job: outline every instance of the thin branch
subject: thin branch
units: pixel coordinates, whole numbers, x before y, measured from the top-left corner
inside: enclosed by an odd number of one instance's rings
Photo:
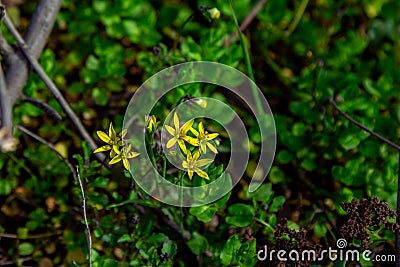
[[[22,95],[21,100],[32,104],[46,112],[51,118],[57,122],[62,120],[62,118],[60,114],[49,105],[37,99]]]
[[[42,52],[46,44],[62,4],[62,0],[54,0],[50,1],[46,0],[40,0],[31,19],[27,30],[24,36],[27,44],[30,48],[31,54],[33,58],[38,59]],[[19,51],[10,58],[10,63],[6,75],[6,79],[9,90],[11,104],[12,106],[19,97],[21,96],[22,90],[28,78],[28,70],[29,65],[23,55]]]
[[[256,7],[255,5],[249,14],[248,14],[239,27],[240,31],[244,31],[250,24],[254,19],[260,11],[263,6],[269,1],[267,0],[261,0],[257,3]],[[236,31],[234,31],[224,43],[224,46],[229,46],[233,40],[234,39],[238,37],[238,32]]]
[[[17,124],[16,128],[21,131],[37,140],[38,141],[42,143],[48,147],[58,155],[66,164],[71,171],[75,180],[79,179],[78,178],[75,172],[75,170],[73,166],[67,158],[60,154],[54,146],[54,145],[48,142],[39,136],[22,126],[18,125]]]
[[[30,257],[25,257],[19,258],[14,261],[12,260],[10,261],[0,262],[1,266],[12,265],[17,265],[17,262],[20,264],[24,263],[23,262],[32,260],[33,257],[29,256]]]
[[[381,141],[394,148],[400,152],[400,146],[387,139],[375,132],[369,129],[365,126],[355,120],[347,114],[340,109],[337,105],[335,101],[331,98],[330,97],[327,101],[339,112],[342,116],[353,124],[372,135],[373,136]]]
[[[82,203],[81,201],[82,207],[82,211],[84,220],[85,228],[85,233],[87,241],[88,257],[89,267],[92,267],[92,251],[91,253],[92,247],[92,242],[89,224],[88,223],[86,209],[86,199],[85,194],[79,172],[79,168],[80,167],[76,166],[76,172],[82,197]]]
[[[10,65],[10,62],[12,57],[16,55],[15,54],[13,47],[9,45],[9,44],[5,39],[3,36],[2,32],[0,30],[0,53],[4,60],[6,64],[6,65]]]
[[[12,128],[12,120],[13,122],[12,115],[12,105],[10,105],[9,97],[4,75],[1,62],[0,63],[0,101],[1,121],[1,126],[0,128],[5,127],[11,134]]]
[[[73,123],[80,133],[83,138],[89,145],[93,151],[98,147],[85,128],[81,121],[71,108],[57,87],[51,79],[47,75],[38,62],[31,54],[29,50],[27,45],[18,32],[15,28],[7,14],[5,16],[5,24],[13,36],[16,40],[21,50],[33,68],[51,92],[55,98],[60,104]],[[95,156],[101,161],[105,160],[105,155],[101,153],[96,153]]]
[[[40,239],[54,236],[63,234],[63,232],[64,231],[60,230],[53,233],[46,233],[29,235],[25,237],[22,237],[16,234],[0,233],[0,238],[17,239],[25,240],[32,239]]]

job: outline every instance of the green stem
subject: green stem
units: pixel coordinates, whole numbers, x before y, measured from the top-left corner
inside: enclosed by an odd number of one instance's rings
[[[184,236],[183,217],[184,219],[183,208],[183,177],[185,173],[186,172],[184,172],[180,170],[179,173],[179,183],[181,192],[180,193],[180,212],[181,216],[180,221],[180,226],[182,235]]]
[[[157,165],[156,167],[156,161],[153,151],[153,142],[150,142],[148,146],[149,155],[153,165],[156,169]]]
[[[162,176],[165,180],[166,172],[167,160],[165,156],[166,155],[162,155],[163,163],[162,172]]]
[[[255,220],[265,226],[269,229],[270,229],[274,234],[275,230],[271,225],[264,221],[258,218],[255,218]]]
[[[289,25],[288,30],[288,35],[289,35],[294,31],[301,19],[303,15],[308,4],[309,0],[302,0],[293,20],[291,24]]]
[[[245,62],[247,74],[252,81],[255,82],[255,80],[253,72],[249,54],[248,50],[241,31],[233,8],[232,2],[233,1],[229,0],[230,5],[236,27],[239,37]],[[264,112],[258,93],[258,91],[255,85],[256,84],[251,83],[250,85],[255,102],[258,114],[263,114]]]

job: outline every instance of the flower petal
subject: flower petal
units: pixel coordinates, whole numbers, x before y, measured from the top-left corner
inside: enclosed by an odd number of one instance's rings
[[[177,139],[178,138],[173,137],[167,142],[166,147],[169,148],[170,148],[176,143]]]
[[[193,171],[188,171],[188,175],[190,179],[191,180],[193,176]]]
[[[140,155],[140,153],[131,151],[127,153],[126,154],[126,158],[130,159],[133,158],[134,158]]]
[[[121,139],[122,139],[126,136],[127,132],[127,129],[123,129],[120,134]]]
[[[189,165],[188,167],[188,162],[184,160],[182,163],[182,167],[186,169],[188,169]]]
[[[209,164],[214,160],[212,159],[201,159],[197,161],[196,162],[197,167],[201,167]]]
[[[191,128],[194,122],[193,118],[192,120],[189,121],[184,124],[181,129],[180,132],[181,135],[185,135]]]
[[[211,140],[215,138],[220,134],[217,133],[210,133],[212,134],[207,134],[206,137],[208,140]]]
[[[114,145],[112,146],[114,151],[115,151],[116,154],[121,154],[121,151],[118,145]]]
[[[112,147],[109,145],[105,145],[103,146],[98,148],[94,151],[92,152],[95,153],[104,152],[110,150]]]
[[[184,153],[185,155],[187,152],[186,146],[183,140],[178,140],[178,144]]]
[[[198,150],[196,150],[193,155],[192,161],[193,160],[194,161],[198,160],[198,159],[200,156],[200,151]]]
[[[178,130],[179,132],[179,119],[177,114],[175,111],[173,120],[174,122],[174,126],[177,132]]]
[[[192,155],[190,151],[187,151],[186,156],[187,154],[187,159],[188,161],[192,161],[193,160]]]
[[[97,134],[100,139],[104,142],[106,143],[110,143],[111,139],[109,137],[106,133],[101,131],[97,131]]]
[[[110,123],[109,128],[109,136],[111,140],[114,140],[116,137],[116,133],[113,127],[112,123]]]
[[[200,142],[200,148],[202,153],[205,154],[206,152],[206,142]]]
[[[126,170],[129,170],[130,165],[129,162],[126,157],[123,157],[123,164]]]
[[[200,135],[203,135],[204,133],[204,127],[202,122],[200,122],[198,126],[199,131]]]
[[[113,157],[109,163],[110,164],[114,164],[119,162],[120,160],[121,162],[122,156],[118,155],[114,157],[114,159]]]
[[[175,136],[175,131],[176,133],[175,129],[168,125],[165,125],[165,127],[168,133],[172,135],[173,136]]]
[[[192,127],[191,126],[190,130],[197,138],[199,136],[199,132]]]
[[[209,176],[208,175],[205,171],[199,170],[197,170],[196,173],[201,177],[205,179],[209,180]]]
[[[194,138],[190,136],[185,136],[182,138],[190,144],[194,146],[199,146],[199,140],[196,138]]]
[[[207,145],[210,150],[216,154],[218,154],[218,152],[215,146],[213,145],[209,142],[207,142]]]

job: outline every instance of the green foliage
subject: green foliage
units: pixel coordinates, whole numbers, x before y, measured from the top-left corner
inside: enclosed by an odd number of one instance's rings
[[[250,139],[250,159],[243,178],[233,191],[217,201],[204,206],[180,209],[161,204],[136,187],[129,174],[120,166],[108,169],[95,160],[90,150],[39,77],[32,72],[24,88],[24,95],[46,102],[63,116],[63,121],[55,122],[41,109],[30,103],[19,101],[14,108],[14,123],[23,125],[53,144],[62,155],[79,168],[87,198],[88,217],[93,239],[93,266],[185,266],[189,264],[207,266],[257,266],[257,247],[275,241],[274,232],[281,217],[289,217],[289,229],[310,228],[310,240],[333,247],[340,234],[332,228],[347,215],[341,207],[342,202],[374,196],[387,201],[392,208],[396,207],[397,188],[398,152],[359,129],[339,115],[325,100],[332,97],[342,110],[370,129],[395,142],[399,141],[400,123],[399,86],[400,82],[399,57],[399,1],[387,0],[363,1],[310,1],[297,24],[292,24],[298,12],[300,1],[270,0],[243,32],[242,39],[234,38],[226,45],[229,36],[238,29],[232,15],[241,23],[258,1],[233,1],[233,10],[227,1],[198,1],[198,4],[218,8],[221,17],[212,20],[209,13],[192,15],[193,11],[188,2],[127,0],[108,1],[104,0],[83,1],[65,0],[62,5],[54,30],[40,59],[43,69],[56,84],[93,137],[113,123],[117,132],[121,132],[123,114],[130,98],[145,79],[166,67],[187,61],[202,60],[224,63],[251,75],[268,99],[274,114],[278,138],[276,159],[264,184],[256,192],[248,193],[248,181],[257,168],[261,137],[255,122],[246,109],[246,105],[216,86],[195,84],[182,86],[165,96],[153,110],[162,121],[182,97],[188,95],[210,97],[230,104],[245,121]],[[14,135],[21,140],[17,152],[0,153],[0,233],[17,238],[1,238],[0,246],[5,249],[5,259],[23,265],[45,265],[46,258],[56,265],[85,265],[88,255],[81,213],[81,192],[65,162],[46,146],[17,131]],[[218,152],[214,162],[206,170],[211,181],[217,179],[229,163],[230,144],[219,124],[211,122],[207,127],[220,134]],[[16,4],[7,12],[21,31],[26,29],[36,3]],[[371,232],[372,250],[378,244],[387,251],[393,252],[394,234],[387,231],[382,233]],[[178,183],[180,175],[168,163],[166,173],[167,181]],[[185,176],[185,186],[202,186],[206,181],[195,174],[192,181]],[[165,159],[153,143],[155,166],[163,166]],[[2,25],[3,35],[13,44],[10,35]],[[25,256],[33,259],[27,263],[20,262]],[[194,197],[201,198],[209,192],[202,192]],[[228,121],[233,120],[224,114],[218,114]],[[371,266],[366,262],[359,262],[364,266]]]

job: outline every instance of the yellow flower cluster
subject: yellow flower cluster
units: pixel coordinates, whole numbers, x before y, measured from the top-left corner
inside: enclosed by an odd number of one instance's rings
[[[187,159],[182,162],[182,167],[187,170],[190,179],[192,179],[194,173],[198,174],[199,176],[208,180],[209,178],[208,174],[199,168],[209,164],[214,160],[209,158],[203,159],[199,159],[201,155],[207,153],[207,148],[216,154],[218,153],[217,149],[211,141],[217,137],[219,133],[209,133],[205,130],[202,122],[199,123],[197,130],[192,127],[194,122],[193,119],[188,121],[181,126],[177,113],[175,111],[173,119],[173,126],[165,125],[167,131],[172,137],[167,141],[166,147],[170,148],[177,143]],[[187,142],[193,147],[192,151],[186,147]],[[189,136],[188,134],[189,130],[194,136]]]
[[[201,177],[208,180],[209,178],[208,174],[204,171],[200,169],[214,161],[210,158],[200,159],[201,155],[206,154],[207,149],[216,154],[218,153],[216,146],[210,141],[217,137],[219,133],[209,133],[206,131],[202,122],[198,123],[197,129],[193,128],[194,121],[193,119],[188,121],[181,126],[177,113],[175,111],[173,118],[173,126],[165,125],[166,130],[172,137],[167,141],[166,146],[168,149],[172,147],[177,143],[179,147],[184,154],[186,159],[182,161],[182,166],[187,172],[190,179],[192,179],[194,174],[195,173]],[[93,152],[96,153],[110,151],[110,160],[109,164],[114,164],[122,161],[125,169],[129,170],[130,166],[128,159],[137,157],[141,153],[133,152],[131,144],[127,145],[124,139],[127,132],[126,128],[117,134],[113,127],[112,123],[109,124],[108,134],[102,131],[97,131],[98,137],[107,144],[100,147]],[[154,115],[145,117],[145,126],[146,134],[153,136],[158,127],[159,123]],[[151,137],[148,142],[152,142],[154,137]]]
[[[108,134],[101,131],[97,131],[97,135],[102,141],[107,144],[95,150],[94,153],[105,152],[110,150],[110,156],[111,160],[110,160],[109,164],[114,164],[122,160],[125,169],[129,170],[130,165],[128,159],[130,159],[138,156],[141,153],[134,152],[130,150],[132,150],[131,145],[125,146],[124,143],[124,138],[127,132],[126,128],[119,134],[116,133],[111,122],[109,126]]]

